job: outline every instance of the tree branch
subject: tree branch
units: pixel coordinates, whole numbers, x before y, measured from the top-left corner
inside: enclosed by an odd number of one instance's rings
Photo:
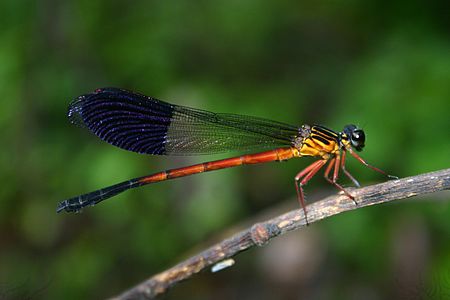
[[[264,222],[257,223],[246,229],[175,266],[154,276],[113,299],[152,299],[164,293],[177,283],[188,278],[212,265],[230,258],[237,254],[254,246],[262,246],[269,242],[272,238],[290,231],[298,229],[306,225],[302,209],[298,209],[284,214]],[[383,183],[351,190],[351,194],[356,198],[357,205],[346,196],[342,194],[331,196],[307,206],[309,223],[313,223],[340,213],[368,206],[450,189],[450,168],[439,171],[433,172],[397,180],[393,180]]]

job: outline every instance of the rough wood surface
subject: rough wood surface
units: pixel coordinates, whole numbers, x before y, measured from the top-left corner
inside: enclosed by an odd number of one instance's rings
[[[252,247],[265,245],[273,238],[286,232],[298,229],[306,225],[302,209],[298,209],[284,214],[264,222],[257,223],[246,229],[167,270],[155,275],[113,299],[152,299],[166,292],[170,287],[215,264],[232,257],[239,253]],[[344,212],[368,206],[382,203],[450,189],[450,169],[438,171],[401,179],[388,181],[383,183],[356,189],[349,190],[359,204],[357,205],[347,197],[341,194],[328,197],[307,206],[308,218],[310,224],[331,216]]]

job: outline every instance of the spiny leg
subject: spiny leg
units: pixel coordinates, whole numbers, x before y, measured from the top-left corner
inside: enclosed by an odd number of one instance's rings
[[[297,195],[300,204],[304,212],[306,223],[308,225],[309,225],[304,197],[303,189],[302,187],[307,184],[308,181],[326,164],[327,160],[318,160],[313,163],[300,172],[299,172],[295,178],[295,183]]]
[[[358,181],[347,171],[345,166],[346,156],[346,149],[343,149],[342,153],[341,162],[341,168],[345,174],[353,183],[356,187],[360,187],[360,185]]]
[[[340,155],[339,154],[330,160],[329,165],[328,165],[324,174],[325,179],[341,191],[348,197],[353,200],[356,205],[357,205],[357,203],[354,197],[349,193],[340,185],[337,182],[339,171],[339,170],[341,159]],[[329,174],[331,170],[334,166],[334,170],[332,179],[330,179]]]
[[[353,151],[353,149],[349,148],[345,150],[348,150],[350,154],[354,157],[360,162],[366,166],[377,172],[378,172],[390,178],[397,179],[399,178],[396,176],[390,175],[380,169],[373,166],[367,163],[366,161]]]

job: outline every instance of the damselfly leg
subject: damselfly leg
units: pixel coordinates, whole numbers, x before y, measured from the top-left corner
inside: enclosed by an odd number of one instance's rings
[[[300,205],[301,205],[304,212],[305,220],[307,225],[309,224],[307,216],[306,206],[305,204],[303,188],[302,187],[307,184],[310,179],[326,164],[327,160],[318,160],[313,163],[300,172],[299,172],[295,178],[295,183],[297,195]]]

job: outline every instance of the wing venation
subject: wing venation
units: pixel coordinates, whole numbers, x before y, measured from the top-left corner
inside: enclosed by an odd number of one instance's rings
[[[73,123],[86,127],[101,139],[115,146],[134,152],[158,155],[183,155],[208,154],[239,150],[268,149],[277,147],[290,146],[298,133],[297,127],[261,118],[234,114],[215,113],[171,104],[154,98],[126,90],[114,88],[97,89],[94,93],[80,96],[69,105],[69,118]]]

